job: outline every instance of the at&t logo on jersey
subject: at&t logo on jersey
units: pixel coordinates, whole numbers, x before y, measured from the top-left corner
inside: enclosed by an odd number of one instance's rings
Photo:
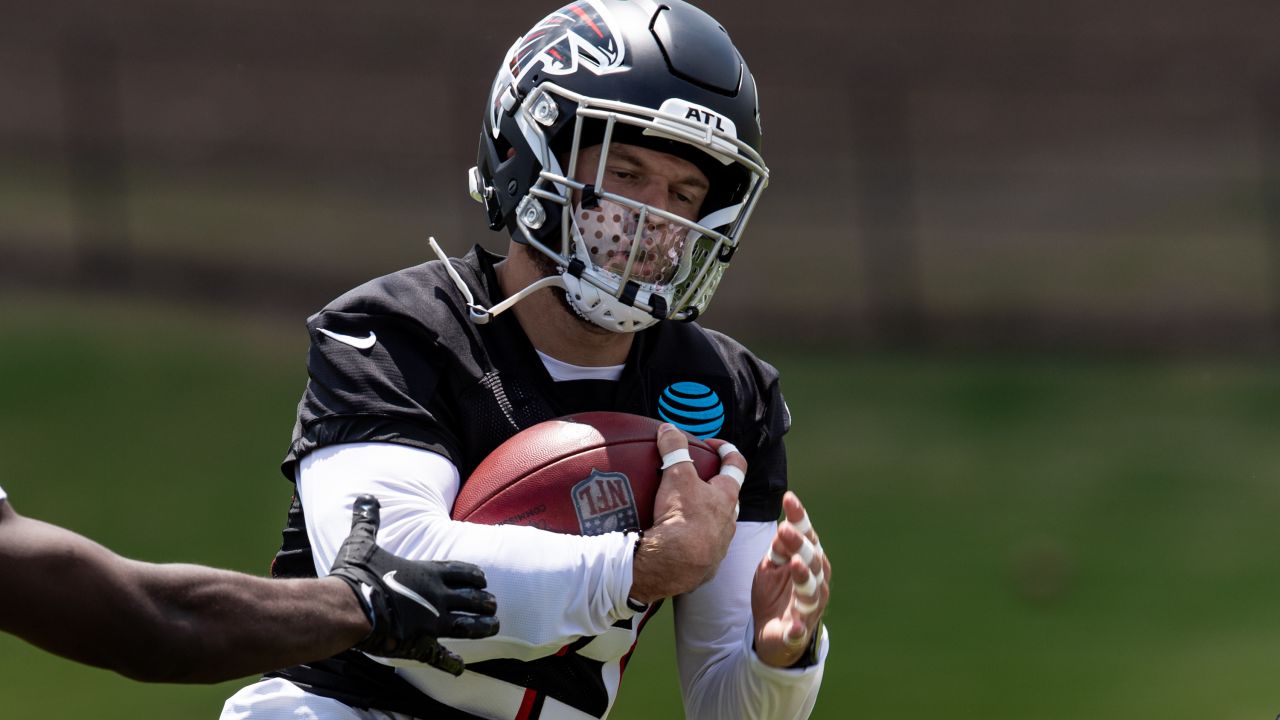
[[[606,472],[593,469],[588,477],[574,485],[571,492],[582,535],[590,536],[639,527],[638,513],[629,480],[626,475],[618,472]]]
[[[694,382],[675,382],[664,389],[658,401],[658,414],[661,419],[674,425],[700,439],[712,438],[723,428],[725,420],[725,408],[719,396],[708,386]]]

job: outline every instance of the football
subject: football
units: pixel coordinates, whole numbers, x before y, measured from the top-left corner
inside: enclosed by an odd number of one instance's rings
[[[532,526],[560,533],[590,535],[652,526],[655,496],[660,482],[661,459],[656,443],[658,420],[631,414],[611,412],[596,412],[573,415],[540,423],[515,434],[486,457],[462,486],[451,513],[454,519],[490,525],[510,524]],[[689,436],[689,453],[701,478],[708,479],[719,471],[720,459],[707,443]]]

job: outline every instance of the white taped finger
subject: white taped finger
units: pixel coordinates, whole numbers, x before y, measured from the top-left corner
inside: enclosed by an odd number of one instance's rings
[[[803,535],[807,534],[812,528],[807,511],[799,521],[792,523],[793,526]]]
[[[825,557],[825,553],[820,542],[815,544],[815,554],[820,557]]]
[[[807,566],[811,564],[816,553],[815,546],[806,538],[802,536],[802,544],[797,554],[798,554],[806,565]]]
[[[745,480],[745,473],[739,468],[732,465],[725,464],[720,467],[720,474],[725,475],[731,478],[735,481],[739,488],[741,488]]]
[[[820,568],[816,574],[816,581],[819,586],[825,581],[825,574],[822,568]]]
[[[785,557],[778,554],[771,548],[770,548],[768,556],[771,563],[776,566],[781,566],[788,563],[788,558]]]
[[[804,583],[793,583],[796,594],[802,598],[812,598],[816,595],[819,585],[818,580],[811,572]]]
[[[735,503],[735,508],[734,517],[735,521],[736,521],[740,514],[740,503]]]
[[[680,448],[669,452],[663,455],[663,463],[660,469],[665,470],[676,464],[683,462],[688,462],[692,463],[691,457],[687,448]]]
[[[739,452],[734,444],[726,442],[720,445],[717,449],[717,453],[722,460],[727,457],[728,454],[735,452]]]
[[[819,603],[817,599],[808,599],[801,597],[796,598],[795,606],[796,610],[804,614],[809,614],[818,609]]]
[[[794,634],[791,630],[788,631],[784,638],[786,645],[791,648],[801,647],[807,643],[807,631],[803,627],[798,634]]]

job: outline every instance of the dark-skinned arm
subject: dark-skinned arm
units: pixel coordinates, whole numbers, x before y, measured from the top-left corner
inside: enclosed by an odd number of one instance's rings
[[[0,501],[0,628],[57,655],[149,682],[216,682],[326,657],[356,645],[370,645],[391,654],[455,667],[450,656],[434,642],[435,636],[482,637],[496,632],[492,596],[482,591],[483,575],[478,568],[457,563],[410,563],[385,553],[371,543],[377,520],[376,514],[356,522],[343,569],[348,576],[301,580],[275,580],[188,564],[152,564],[126,559],[74,532],[17,514],[7,502]],[[411,609],[367,570],[371,562],[377,569],[394,567],[420,598],[429,598],[445,612],[432,624]],[[373,587],[363,602],[352,576]]]

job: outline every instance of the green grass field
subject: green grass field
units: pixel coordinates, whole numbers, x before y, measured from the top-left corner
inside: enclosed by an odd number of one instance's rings
[[[1271,718],[1280,710],[1280,573],[1280,368],[1259,361],[858,355],[793,351],[763,354],[781,368],[795,422],[790,442],[792,485],[806,500],[836,568],[828,620],[834,644],[815,718],[1194,719]],[[5,295],[0,304],[0,481],[20,512],[70,527],[130,556],[156,561],[188,561],[263,573],[277,540],[290,488],[275,469],[287,443],[305,373],[303,324],[204,316],[103,302],[61,302]],[[51,657],[9,637],[0,637],[0,692],[3,718],[212,718],[238,682],[205,687],[147,686]],[[647,633],[627,676],[614,719],[664,718],[680,716],[667,610]]]

